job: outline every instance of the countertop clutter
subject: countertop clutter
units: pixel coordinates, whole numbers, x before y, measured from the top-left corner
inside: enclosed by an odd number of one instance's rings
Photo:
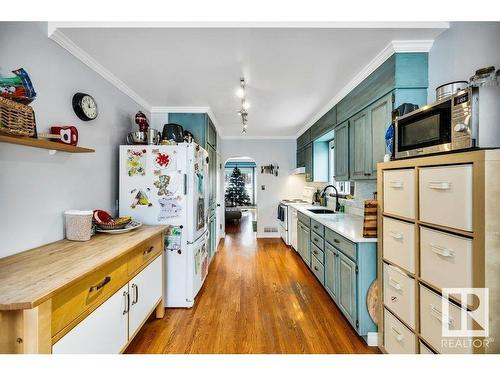
[[[343,236],[351,241],[358,243],[367,242],[377,242],[377,238],[367,238],[363,237],[363,217],[356,215],[343,213],[327,214],[317,214],[313,213],[308,209],[316,209],[320,206],[297,204],[289,204],[300,212],[310,217],[321,224]]]

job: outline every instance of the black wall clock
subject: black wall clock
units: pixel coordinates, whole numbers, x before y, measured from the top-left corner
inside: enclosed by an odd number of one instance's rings
[[[93,97],[87,94],[83,93],[77,93],[73,96],[72,103],[73,109],[76,115],[83,121],[87,121],[94,120],[98,114],[98,110],[97,105]]]

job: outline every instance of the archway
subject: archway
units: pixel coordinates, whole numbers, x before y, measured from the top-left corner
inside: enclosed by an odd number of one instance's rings
[[[224,187],[223,185],[224,199],[225,233],[230,234],[250,236],[255,237],[257,229],[257,176],[256,163],[253,158],[245,156],[227,158],[224,164]]]

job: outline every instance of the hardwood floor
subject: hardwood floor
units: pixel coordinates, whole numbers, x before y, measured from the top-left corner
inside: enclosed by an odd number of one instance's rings
[[[316,279],[295,251],[289,248],[279,239],[256,239],[252,229],[252,213],[243,214],[241,225],[235,224],[226,226],[226,238],[222,241],[210,267],[209,275],[192,309],[167,309],[163,319],[150,319],[127,348],[126,353],[211,353],[215,354],[232,353],[376,353],[378,349],[370,347],[358,336]]]

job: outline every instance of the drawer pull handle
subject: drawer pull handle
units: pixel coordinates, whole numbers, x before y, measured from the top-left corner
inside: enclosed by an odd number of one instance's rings
[[[402,287],[400,283],[396,280],[392,278],[389,278],[389,285],[391,286],[397,290],[402,290]]]
[[[317,255],[318,255],[318,252],[315,250],[313,250],[313,253]]]
[[[144,256],[148,255],[150,253],[154,250],[154,246],[150,246],[148,249],[144,250],[143,255]]]
[[[395,239],[403,239],[403,233],[399,232],[389,231],[389,235]]]
[[[404,187],[403,182],[397,181],[392,181],[389,183],[390,187],[391,187],[395,189],[400,189]]]
[[[391,326],[391,332],[394,336],[398,342],[404,341],[403,340],[404,338],[398,330],[393,326]]]
[[[123,315],[125,315],[129,312],[130,308],[130,297],[128,292],[126,291],[124,291],[123,294],[125,301],[125,307],[123,311]]]
[[[340,242],[340,240],[336,239],[334,239],[333,242],[337,244],[341,243]]]
[[[314,243],[315,242],[318,242],[318,239],[317,238],[313,238]]]
[[[139,296],[138,287],[135,283],[133,284],[132,285],[133,296],[133,300],[131,304],[131,305],[135,305],[138,301]]]
[[[451,188],[451,182],[441,182],[437,181],[439,182],[430,182],[429,181],[428,186],[430,189],[441,190],[450,190]]]
[[[89,292],[92,292],[97,291],[101,289],[107,284],[111,281],[111,277],[109,276],[107,276],[98,284],[90,287]]]
[[[444,257],[453,257],[454,255],[454,251],[441,246],[430,243],[431,251],[432,251],[437,254]]]
[[[313,229],[318,229],[318,227],[316,226],[312,226],[315,228]]]
[[[443,313],[434,305],[432,304],[430,305],[431,309],[431,315],[438,320],[438,321],[443,322],[443,318],[446,320],[449,326],[453,326],[453,320],[450,316],[447,320],[443,315]]]

